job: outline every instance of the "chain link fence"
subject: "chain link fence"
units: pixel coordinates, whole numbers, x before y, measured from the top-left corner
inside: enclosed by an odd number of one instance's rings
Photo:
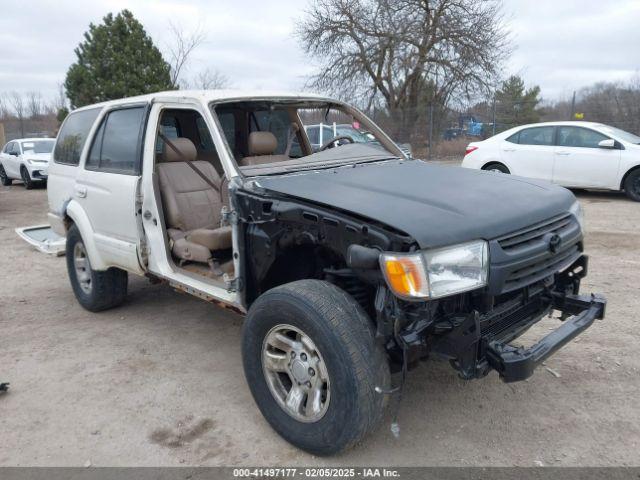
[[[448,108],[435,104],[431,104],[404,110],[393,115],[382,109],[366,112],[369,116],[399,144],[409,147],[414,158],[431,159],[463,158],[468,143],[485,139],[514,127],[531,123],[558,121],[587,121],[607,124],[640,135],[640,93],[629,102],[622,105],[614,101],[597,103],[592,101],[586,102],[567,101],[546,105],[540,105],[536,102],[481,102],[466,108]]]

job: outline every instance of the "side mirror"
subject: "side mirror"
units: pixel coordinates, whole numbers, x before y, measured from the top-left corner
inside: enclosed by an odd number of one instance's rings
[[[616,144],[615,140],[611,139],[607,139],[599,142],[598,145],[599,148],[609,149],[613,149],[616,148]]]

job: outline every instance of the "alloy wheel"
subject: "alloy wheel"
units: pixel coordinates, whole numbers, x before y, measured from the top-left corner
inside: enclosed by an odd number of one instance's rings
[[[75,271],[78,283],[80,287],[85,294],[90,294],[92,289],[91,269],[86,250],[82,242],[77,242],[74,247],[73,256]]]
[[[330,401],[330,384],[328,372],[323,358],[315,344],[309,336],[299,329],[291,325],[281,324],[272,328],[265,337],[262,350],[262,366],[266,381],[273,396],[281,408],[292,417],[302,422],[309,423],[316,422],[322,418],[326,412]]]

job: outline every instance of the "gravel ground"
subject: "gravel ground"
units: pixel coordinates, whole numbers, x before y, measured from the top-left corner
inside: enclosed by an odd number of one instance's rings
[[[129,299],[121,308],[95,315],[83,310],[75,301],[67,279],[64,257],[51,257],[38,252],[17,237],[13,228],[46,222],[46,190],[25,191],[20,184],[0,188],[0,339],[0,381],[12,382],[9,392],[0,396],[0,465],[76,466],[283,465],[464,465],[503,466],[640,465],[640,347],[637,312],[640,308],[640,206],[615,193],[577,193],[587,212],[587,250],[591,257],[591,271],[583,290],[605,293],[609,301],[607,317],[556,354],[527,381],[509,385],[502,383],[494,372],[481,381],[462,382],[447,364],[426,362],[410,374],[400,414],[401,436],[396,440],[389,431],[389,415],[380,430],[350,452],[328,459],[312,457],[283,442],[262,418],[251,397],[243,376],[239,346],[242,318],[163,285],[153,286],[140,278],[131,278]],[[541,335],[556,323],[547,319],[526,335]]]

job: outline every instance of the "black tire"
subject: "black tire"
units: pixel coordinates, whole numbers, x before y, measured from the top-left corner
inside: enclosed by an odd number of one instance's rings
[[[243,329],[242,351],[245,375],[254,399],[265,418],[282,437],[296,447],[316,455],[331,455],[350,448],[378,426],[382,418],[385,401],[384,395],[375,391],[376,386],[387,388],[390,383],[389,365],[384,349],[375,339],[371,321],[358,303],[344,291],[329,283],[317,280],[301,280],[277,287],[261,295],[250,308]],[[297,420],[280,405],[270,390],[262,364],[263,342],[270,331],[281,324],[288,324],[301,330],[314,342],[324,361],[330,381],[331,396],[323,416],[310,423]]]
[[[482,168],[482,170],[489,171],[494,171],[506,174],[510,174],[510,172],[508,168],[504,164],[497,162],[493,162],[486,165]]]
[[[28,170],[23,166],[20,170],[22,180],[26,189],[29,190],[33,188],[34,187],[34,183],[29,174]]]
[[[624,187],[626,195],[631,199],[637,202],[640,202],[640,169],[635,169],[637,170],[631,172],[626,178],[624,183]]]
[[[78,228],[74,224],[67,233],[66,248],[66,258],[68,274],[73,291],[80,305],[91,312],[97,312],[116,307],[123,303],[127,295],[128,275],[126,271],[116,268],[110,268],[105,271],[98,271],[91,269],[87,256],[86,265],[86,273],[90,282],[89,292],[85,290],[81,285],[75,265],[76,259],[76,245],[80,245],[84,249],[83,241]]]
[[[8,186],[12,185],[12,179],[9,178],[6,173],[3,166],[0,163],[0,181],[3,186]]]

